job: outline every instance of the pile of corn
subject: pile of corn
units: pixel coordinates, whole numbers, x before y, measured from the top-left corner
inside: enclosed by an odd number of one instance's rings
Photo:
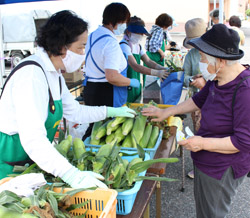
[[[147,117],[143,116],[140,111],[138,114],[135,118],[117,117],[110,120],[105,120],[103,123],[102,121],[95,123],[92,130],[90,144],[95,145],[100,145],[109,144],[113,145],[115,144],[124,147],[133,147],[135,148],[138,143],[142,148],[153,148],[155,145],[158,138],[159,132],[159,126],[154,126],[151,122],[147,122]]]
[[[120,147],[110,144],[106,144],[100,147],[100,149],[96,152],[91,151],[86,151],[84,143],[81,139],[77,138],[73,139],[73,149],[71,149],[71,136],[69,136],[61,142],[56,146],[57,150],[63,155],[74,165],[80,170],[85,171],[91,171],[102,174],[106,180],[104,182],[111,188],[121,191],[129,189],[133,186],[134,182],[145,179],[148,179],[148,177],[140,177],[139,174],[147,170],[152,164],[161,162],[162,163],[171,163],[179,161],[177,158],[164,158],[149,160],[144,161],[145,153],[142,148],[138,153],[129,154],[120,152]],[[150,179],[165,181],[176,181],[171,179],[165,178],[154,177],[150,177]],[[132,157],[130,162],[126,159],[121,157],[125,155],[126,156],[136,155],[136,157]]]

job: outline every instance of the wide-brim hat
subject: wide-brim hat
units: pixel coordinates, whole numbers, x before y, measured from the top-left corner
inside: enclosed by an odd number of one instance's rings
[[[187,42],[192,39],[197,38],[204,34],[206,31],[206,24],[204,20],[200,18],[196,18],[189,20],[185,23],[185,27],[186,37],[183,42],[183,46],[187,48],[191,48],[191,47]]]
[[[228,28],[226,25],[222,24],[215,24],[212,28],[200,37],[199,38],[191,39],[188,43],[197,49],[211,56],[223,59],[230,60],[236,60],[240,59],[244,56],[244,52],[243,51],[239,49],[239,44],[240,40],[239,36],[237,32],[233,30]]]
[[[136,24],[138,23],[132,23],[134,24],[130,24],[127,26],[127,30],[132,33],[143,34],[147,35],[148,36],[150,35],[143,25],[139,24],[140,23]]]

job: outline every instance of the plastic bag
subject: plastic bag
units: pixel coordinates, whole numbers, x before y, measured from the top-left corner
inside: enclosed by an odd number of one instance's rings
[[[184,78],[184,72],[182,71],[178,71],[180,72],[173,72],[162,82],[161,83],[161,93],[162,99],[164,104],[172,105],[176,105],[179,101],[181,96]]]

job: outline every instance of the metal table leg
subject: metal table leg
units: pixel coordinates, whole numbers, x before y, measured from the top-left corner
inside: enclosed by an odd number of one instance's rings
[[[161,218],[161,185],[159,181],[158,181],[156,185],[156,218]]]
[[[144,213],[143,217],[146,218],[150,218],[150,205],[149,203]]]

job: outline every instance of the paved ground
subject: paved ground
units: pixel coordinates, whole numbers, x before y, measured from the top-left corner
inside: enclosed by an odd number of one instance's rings
[[[192,218],[196,217],[194,200],[193,191],[193,180],[186,177],[185,180],[185,191],[183,192],[180,191],[181,186],[181,169],[182,169],[180,160],[179,163],[169,164],[166,171],[166,177],[172,178],[176,178],[180,179],[180,182],[170,183],[162,183],[162,208],[161,210],[162,218]],[[238,192],[234,199],[231,207],[231,211],[227,218],[250,218],[250,178],[246,178],[243,184],[238,190]],[[245,32],[246,38],[246,42],[243,48],[245,55],[241,62],[242,63],[250,63],[250,23],[247,22],[243,24],[242,30]],[[186,175],[192,168],[192,161],[189,152],[185,150],[185,167]],[[151,200],[150,213],[150,217],[155,218],[155,194]],[[173,38],[178,42],[182,43],[184,36],[181,34],[172,34]],[[187,124],[191,129],[193,128],[190,116],[188,115],[184,122],[185,127]],[[179,155],[179,151],[171,155],[174,157]]]

